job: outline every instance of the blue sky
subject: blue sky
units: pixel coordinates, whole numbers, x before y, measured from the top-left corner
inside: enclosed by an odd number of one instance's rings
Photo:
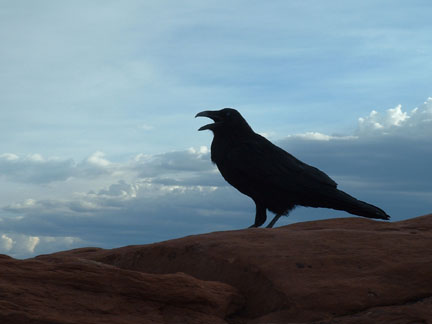
[[[397,220],[432,212],[431,175],[432,100],[432,23],[430,16],[432,5],[429,1],[364,1],[357,3],[342,1],[183,1],[126,1],[17,1],[0,3],[0,111],[0,251],[19,258],[73,247],[93,245],[105,247],[154,242],[184,235],[247,227],[253,221],[253,202],[225,184],[209,160],[210,132],[196,132],[207,121],[192,118],[198,111],[233,106],[244,115],[254,129],[304,161],[325,171],[339,183],[341,189],[383,208]],[[298,208],[280,223],[349,215],[331,210]]]

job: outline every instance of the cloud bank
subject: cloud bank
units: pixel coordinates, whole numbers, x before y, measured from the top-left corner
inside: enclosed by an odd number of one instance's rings
[[[191,234],[247,227],[253,220],[254,206],[251,200],[227,185],[209,158],[209,147],[204,146],[154,155],[138,154],[125,161],[114,163],[99,150],[78,163],[71,159],[47,158],[37,154],[22,156],[12,153],[0,154],[0,180],[3,196],[16,198],[7,202],[3,197],[0,215],[0,252],[19,257],[24,257],[72,247],[93,245],[108,247],[153,242]],[[330,135],[313,132],[287,136],[275,142],[302,160],[323,170],[338,182],[340,188],[361,199],[377,205],[386,210],[395,221],[432,212],[432,177],[429,171],[432,160],[432,97],[417,108],[405,112],[400,105],[381,112],[373,111],[367,116],[359,118],[357,128],[349,135]],[[289,217],[284,219],[280,224],[325,217],[350,216],[346,213],[323,209],[297,208]]]

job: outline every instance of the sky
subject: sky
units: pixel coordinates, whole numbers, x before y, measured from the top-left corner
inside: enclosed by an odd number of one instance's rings
[[[245,228],[253,223],[255,204],[226,183],[209,159],[212,132],[196,132],[208,120],[193,117],[202,110],[233,107],[240,111],[254,130],[305,162],[325,171],[339,184],[339,188],[386,211],[395,221],[432,213],[432,145],[432,26],[430,1],[367,0],[359,2],[306,0],[244,1],[68,1],[19,1],[0,1],[0,252],[18,258],[85,246],[110,248],[133,244],[145,244],[194,234]],[[298,207],[277,225],[351,215],[339,211]]]

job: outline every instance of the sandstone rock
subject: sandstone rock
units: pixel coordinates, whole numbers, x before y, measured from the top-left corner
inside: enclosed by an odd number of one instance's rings
[[[260,323],[324,323],[328,324],[393,323],[429,323],[432,319],[432,214],[400,222],[388,223],[359,218],[334,219],[301,223],[272,229],[251,229],[203,234],[148,245],[132,246],[109,250],[94,248],[77,249],[38,257],[32,260],[18,261],[5,257],[0,260],[1,271],[8,274],[0,277],[0,322],[11,323]],[[11,321],[18,316],[28,321]]]
[[[2,255],[0,259],[0,323],[9,324],[52,324],[75,323],[79,324],[116,323],[227,323],[222,319],[241,306],[242,299],[232,287],[222,283],[201,281],[183,273],[163,275],[149,274],[121,269],[89,260],[64,257],[53,257],[40,260],[28,260],[20,261]]]
[[[82,250],[69,251],[65,254],[87,258],[126,269],[151,273],[168,273],[183,272],[200,279],[223,282],[237,288],[246,300],[245,308],[234,317],[253,323],[298,323],[329,320],[350,315],[385,306],[381,313],[403,312],[407,306],[432,296],[432,214],[396,223],[382,222],[361,218],[333,219],[300,223],[273,229],[252,229],[204,234],[149,245],[124,247],[119,249],[90,251]],[[425,308],[430,303],[426,299],[414,308]],[[425,312],[423,316],[428,316],[432,320],[431,313]]]

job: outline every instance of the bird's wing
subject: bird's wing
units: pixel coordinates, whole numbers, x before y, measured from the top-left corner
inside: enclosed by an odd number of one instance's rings
[[[303,192],[324,187],[337,187],[337,183],[324,173],[318,169],[300,161],[290,154],[260,136],[253,139],[242,142],[232,148],[227,155],[227,163],[230,167],[233,173],[245,179],[249,184],[256,183],[273,186],[281,190]]]

